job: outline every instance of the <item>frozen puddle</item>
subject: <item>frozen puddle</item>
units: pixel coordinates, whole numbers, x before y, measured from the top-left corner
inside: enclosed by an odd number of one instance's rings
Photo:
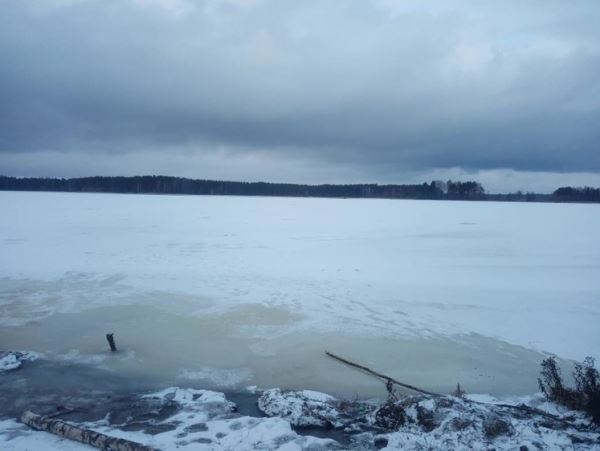
[[[600,219],[599,205],[369,200],[110,195],[0,192],[0,348],[38,352],[48,360],[30,363],[31,368],[46,367],[47,376],[32,379],[31,384],[45,384],[38,401],[59,402],[63,383],[82,386],[83,394],[150,391],[171,386],[239,394],[247,387],[314,390],[342,398],[384,398],[381,383],[323,356],[325,349],[407,382],[441,393],[450,393],[459,382],[468,393],[489,393],[499,396],[536,393],[539,364],[548,353],[557,354],[566,373],[569,359],[581,360],[588,354],[600,360],[600,283],[600,241],[594,239]],[[2,389],[0,414],[7,415],[8,404],[15,416],[21,412],[23,387]],[[119,353],[110,354],[104,334],[115,333]],[[2,363],[7,368],[18,364],[10,359]],[[93,372],[103,370],[103,381]]]

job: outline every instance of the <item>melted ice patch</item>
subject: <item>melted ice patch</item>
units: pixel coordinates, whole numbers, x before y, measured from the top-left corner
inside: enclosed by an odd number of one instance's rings
[[[83,353],[75,348],[65,353],[57,355],[58,360],[83,364],[94,365],[105,368],[104,362],[105,363],[110,359],[111,361],[118,360],[120,361],[135,360],[135,354],[134,350],[120,351],[113,353],[108,352],[104,353],[91,354]]]
[[[196,381],[206,381],[217,387],[235,387],[251,379],[253,373],[248,369],[244,368],[234,369],[222,369],[210,367],[206,367],[196,371],[184,370],[179,373],[178,378],[183,380]]]

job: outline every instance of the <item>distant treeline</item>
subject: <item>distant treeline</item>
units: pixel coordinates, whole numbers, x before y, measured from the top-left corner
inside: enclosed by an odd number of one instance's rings
[[[45,191],[170,194],[265,196],[366,198],[427,199],[450,200],[546,201],[569,202],[600,202],[600,189],[563,187],[556,190],[552,195],[531,193],[487,194],[478,182],[433,181],[429,183],[400,185],[390,184],[385,185],[373,184],[330,184],[314,185],[279,183],[200,180],[177,177],[163,176],[106,177],[102,176],[64,179],[65,178],[24,178],[0,176],[0,190],[21,191]]]
[[[597,203],[600,202],[600,188],[594,188],[586,187],[580,188],[566,187],[562,187],[556,190],[555,190],[552,196],[554,202],[593,202]]]
[[[0,190],[32,191],[98,192],[121,193],[183,194],[265,196],[323,197],[426,199],[447,199],[480,200],[485,196],[483,188],[476,182],[436,182],[408,185],[350,184],[346,185],[336,184],[311,185],[279,183],[219,181],[209,180],[199,180],[176,177],[162,176],[106,177],[102,176],[66,179],[60,178],[21,178],[0,176]]]

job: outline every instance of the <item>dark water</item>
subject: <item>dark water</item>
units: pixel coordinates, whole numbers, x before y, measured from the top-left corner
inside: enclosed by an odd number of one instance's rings
[[[0,374],[0,418],[19,418],[24,411],[29,410],[36,413],[75,422],[98,421],[110,414],[110,422],[116,425],[127,420],[140,423],[147,422],[143,429],[150,434],[162,432],[155,423],[166,419],[177,412],[176,407],[169,405],[157,407],[156,402],[141,395],[167,388],[150,377],[144,378],[126,377],[89,365],[51,361],[40,359],[35,361],[25,361],[21,367],[15,370]],[[225,392],[226,398],[237,405],[237,414],[254,417],[264,417],[257,404],[258,394],[249,392]],[[342,431],[315,427],[294,428],[300,434],[333,439],[342,444],[350,443],[350,437]],[[204,387],[192,386],[188,384],[188,388],[202,389]]]
[[[41,359],[31,362],[26,360],[19,369],[0,374],[0,416],[18,418],[24,410],[30,410],[42,414],[53,414],[65,410],[74,410],[68,417],[77,421],[102,419],[109,411],[131,405],[140,394],[160,388],[150,379],[131,379],[92,366],[50,361]]]

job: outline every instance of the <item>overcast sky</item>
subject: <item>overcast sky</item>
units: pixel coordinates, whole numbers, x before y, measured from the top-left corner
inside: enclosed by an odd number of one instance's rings
[[[403,183],[452,178],[480,180],[488,191],[534,190],[548,192],[561,185],[600,185],[600,2],[570,0],[436,1],[414,0],[2,0],[0,7],[0,174],[26,176],[54,176],[164,174],[197,178],[307,182],[360,182]]]

